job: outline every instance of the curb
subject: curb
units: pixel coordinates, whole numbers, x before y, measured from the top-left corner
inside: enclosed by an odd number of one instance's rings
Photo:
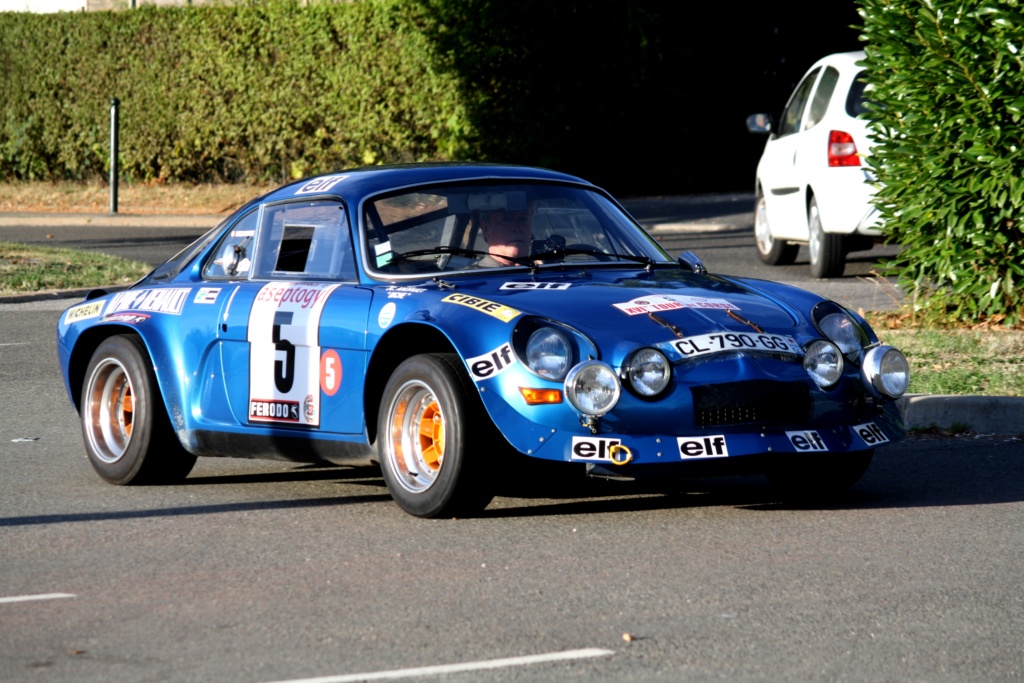
[[[78,227],[89,228],[112,227],[195,228],[212,228],[228,215],[200,214],[96,214],[86,213],[2,212],[0,216],[0,226],[7,227]]]
[[[997,435],[1024,435],[1024,397],[1000,396],[907,394],[897,400],[897,404],[907,430],[921,430],[938,429],[951,432],[968,431],[973,433]]]

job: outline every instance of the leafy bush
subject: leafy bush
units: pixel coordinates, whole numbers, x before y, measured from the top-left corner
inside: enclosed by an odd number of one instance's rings
[[[1024,17],[1015,0],[964,2],[960,0],[859,0],[866,46],[868,79],[873,89],[872,129],[876,145],[871,162],[881,185],[877,197],[888,239],[904,247],[890,265],[921,315],[938,321],[1022,323],[1024,312],[1024,88]]]

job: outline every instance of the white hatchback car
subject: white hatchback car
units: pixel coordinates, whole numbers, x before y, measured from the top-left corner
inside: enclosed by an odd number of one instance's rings
[[[755,230],[757,250],[762,261],[773,266],[793,264],[801,243],[809,246],[812,276],[821,278],[842,276],[848,252],[870,249],[878,233],[878,212],[872,203],[874,177],[864,161],[870,150],[867,122],[857,116],[865,110],[863,70],[857,63],[865,58],[863,51],[828,55],[812,65],[793,92],[777,125],[767,113],[748,116],[747,127],[752,132],[770,134],[756,171]]]

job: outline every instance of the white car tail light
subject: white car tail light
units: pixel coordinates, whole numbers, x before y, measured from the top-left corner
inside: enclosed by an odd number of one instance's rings
[[[855,143],[851,134],[841,131],[833,130],[829,133],[828,156],[828,166],[833,167],[860,166],[861,164]]]

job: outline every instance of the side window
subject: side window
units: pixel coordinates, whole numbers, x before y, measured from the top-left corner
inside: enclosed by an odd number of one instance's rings
[[[802,80],[794,92],[782,115],[780,124],[779,137],[784,136],[801,130],[801,123],[811,89],[816,79],[820,69],[815,69]]]
[[[248,278],[259,215],[258,209],[254,209],[235,224],[223,237],[212,253],[212,258],[207,264],[203,272],[204,277],[212,279],[244,279]]]
[[[830,66],[825,69],[812,97],[809,113],[803,129],[810,129],[822,120],[826,113],[838,80],[839,72],[834,68]]]
[[[866,94],[867,84],[865,80],[865,75],[862,70],[855,78],[851,86],[847,99],[846,106],[846,110],[849,115],[853,117],[857,117],[865,113],[867,110],[866,104],[867,100]]]
[[[319,280],[354,280],[356,276],[349,228],[344,206],[337,201],[303,201],[265,207],[260,224],[260,236],[254,278]]]

